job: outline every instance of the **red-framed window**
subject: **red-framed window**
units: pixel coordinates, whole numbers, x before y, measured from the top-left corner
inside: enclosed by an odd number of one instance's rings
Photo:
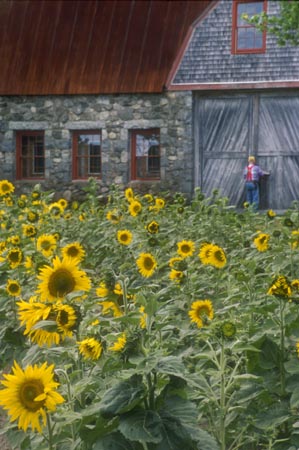
[[[160,163],[161,159],[160,152],[160,129],[139,129],[137,130],[131,130],[131,180],[137,180],[160,179]]]
[[[45,154],[44,135],[44,131],[24,131],[16,131],[16,179],[43,179],[45,175]]]
[[[73,132],[72,158],[73,162],[72,168],[72,173],[73,179],[87,179],[90,177],[101,177],[101,169],[102,165],[101,150],[102,143],[101,132],[100,130],[79,130]]]
[[[266,31],[260,31],[253,25],[244,20],[243,15],[247,15],[248,19],[255,15],[267,11],[267,0],[254,1],[242,0],[233,0],[232,25],[232,54],[257,53],[264,53],[266,50]]]

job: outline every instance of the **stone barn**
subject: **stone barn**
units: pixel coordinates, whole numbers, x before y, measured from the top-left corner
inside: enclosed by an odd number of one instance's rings
[[[250,1],[238,0],[167,1],[41,0],[8,0],[0,3],[0,51],[2,66],[0,77],[0,178],[12,181],[21,193],[39,182],[45,189],[54,189],[62,195],[77,195],[90,177],[97,178],[99,192],[106,193],[111,185],[130,186],[146,191],[181,191],[191,198],[196,186],[209,196],[215,187],[235,205],[240,206],[244,199],[242,171],[249,154],[255,154],[260,165],[272,174],[263,181],[262,208],[284,209],[299,197],[299,50],[293,46],[279,47],[274,37],[245,23],[241,16],[245,11],[250,15],[266,9],[270,14],[279,14],[279,3],[271,0]]]

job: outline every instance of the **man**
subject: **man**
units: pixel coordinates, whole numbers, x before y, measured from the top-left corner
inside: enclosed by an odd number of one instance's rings
[[[248,160],[248,164],[244,170],[244,174],[246,194],[246,201],[250,204],[252,204],[255,211],[258,210],[259,204],[259,184],[260,178],[264,175],[268,175],[268,173],[263,171],[260,167],[256,164],[254,156],[249,156]]]

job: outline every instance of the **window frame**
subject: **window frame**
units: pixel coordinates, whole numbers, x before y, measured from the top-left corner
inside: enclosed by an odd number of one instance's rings
[[[253,48],[239,49],[237,40],[238,32],[239,28],[255,28],[255,26],[249,24],[238,28],[238,6],[245,3],[263,3],[263,11],[267,13],[267,0],[233,0],[232,13],[232,54],[260,54],[266,52],[266,30],[262,31],[262,48]]]
[[[73,130],[72,133],[72,180],[87,180],[91,177],[101,179],[102,175],[102,129],[85,129],[83,130]],[[100,155],[99,153],[100,161],[100,173],[89,174],[89,173],[85,176],[79,176],[79,159],[84,158],[88,160],[88,168],[90,165],[90,160],[91,156],[90,154],[86,157],[78,155],[78,137],[81,135],[95,135],[99,136],[100,140]]]
[[[150,181],[161,180],[161,147],[160,132],[160,128],[149,128],[147,129],[134,129],[130,130],[130,139],[131,161],[131,180]],[[153,158],[159,158],[159,174],[157,175],[142,177],[143,176],[138,176],[137,171],[138,168],[137,163],[137,158],[141,158],[135,154],[137,149],[136,140],[138,134],[141,134],[145,136],[150,136],[155,135],[159,137],[159,155],[153,155]],[[146,172],[148,172],[149,155],[143,157],[146,158]]]
[[[16,133],[16,180],[45,180],[45,134],[44,130],[17,130]],[[32,172],[32,176],[24,177],[22,173],[23,171],[25,158],[22,154],[22,138],[25,136],[38,136],[42,138],[43,148],[43,156],[33,155],[32,160],[33,160],[33,164],[40,159],[43,159],[43,163],[44,167],[42,175],[34,175],[34,169]]]

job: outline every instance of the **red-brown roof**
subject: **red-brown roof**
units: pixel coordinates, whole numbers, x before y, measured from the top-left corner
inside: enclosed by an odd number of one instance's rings
[[[161,92],[175,59],[192,23],[213,4],[214,0],[172,1],[138,0],[76,0],[0,0],[0,95],[88,94],[150,92]]]

